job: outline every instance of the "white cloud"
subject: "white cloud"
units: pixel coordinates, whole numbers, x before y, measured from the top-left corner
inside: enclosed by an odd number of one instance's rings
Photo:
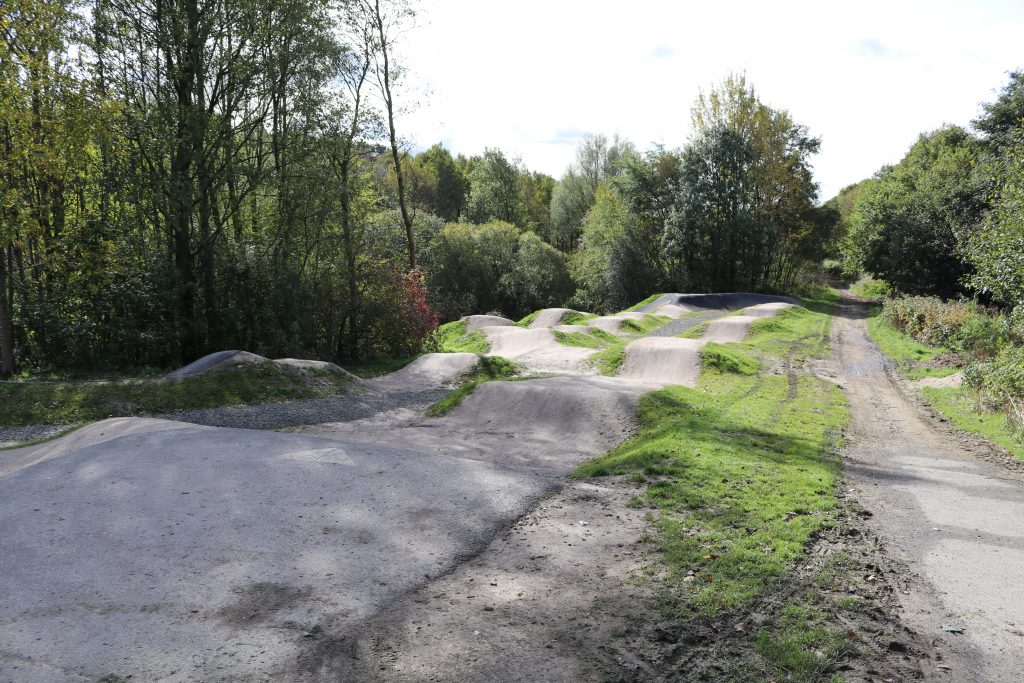
[[[689,110],[699,89],[717,82],[730,71],[745,70],[764,100],[786,110],[824,141],[815,163],[824,198],[900,158],[920,133],[946,123],[967,124],[1006,81],[1006,72],[1024,65],[1024,4],[1017,2],[905,2],[870,0],[855,5],[804,1],[780,3],[729,0],[715,3],[695,2],[541,0],[423,0],[417,27],[404,37],[403,53],[410,70],[408,82],[428,93],[400,123],[403,133],[425,147],[443,139],[455,153],[475,154],[489,145],[521,158],[528,167],[559,176],[574,156],[574,140],[585,131],[622,134],[642,148],[656,142],[672,147],[683,145],[689,133]]]

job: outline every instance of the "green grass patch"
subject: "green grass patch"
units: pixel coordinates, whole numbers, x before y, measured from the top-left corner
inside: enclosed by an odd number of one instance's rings
[[[569,346],[585,348],[603,349],[608,347],[623,344],[622,340],[614,335],[598,328],[593,328],[587,332],[568,332],[554,331],[555,340],[560,343]]]
[[[625,343],[611,346],[590,356],[588,360],[602,375],[613,376],[618,373],[625,360]]]
[[[791,602],[785,606],[777,622],[770,627],[759,631],[757,635],[757,651],[767,665],[766,680],[780,680],[812,683],[829,680],[842,681],[841,677],[833,677],[836,662],[846,660],[858,654],[858,649],[845,632],[828,627],[829,613],[821,604],[817,595],[811,592],[800,602]]]
[[[626,309],[621,312],[634,312],[652,303],[662,295],[657,293],[651,295],[643,300]]]
[[[74,423],[123,416],[164,414],[187,409],[211,408],[323,397],[346,392],[352,383],[349,376],[326,370],[301,369],[266,363],[261,365],[227,368],[174,382],[162,379],[136,379],[95,382],[0,383],[0,424],[16,426],[21,425]]]
[[[802,371],[790,376],[754,372],[756,367],[776,359],[827,352],[828,315],[798,308],[783,330],[764,331],[743,345],[710,345],[697,388],[674,386],[641,397],[638,410],[640,433],[609,453],[580,467],[574,476],[642,475],[652,480],[638,502],[657,511],[654,523],[657,544],[665,570],[663,582],[665,612],[676,617],[711,616],[743,606],[758,597],[771,582],[788,573],[816,531],[833,523],[837,503],[834,491],[839,469],[837,450],[847,415],[844,398],[839,388]]]
[[[758,363],[755,359],[732,347],[712,342],[708,342],[700,350],[702,369],[745,375],[753,375],[758,369]]]
[[[534,311],[515,323],[515,325],[523,327],[529,327],[532,323],[539,315],[540,311]]]
[[[688,329],[677,335],[678,338],[697,339],[701,338],[707,331],[709,324],[708,322],[703,322]]]
[[[567,325],[578,325],[583,324],[596,317],[596,314],[577,311],[568,311],[563,317],[560,322],[560,324]]]
[[[923,344],[894,328],[882,319],[880,305],[872,305],[869,310],[867,323],[869,334],[883,353],[894,361],[902,374],[910,379],[920,379],[924,377],[941,377],[956,373],[957,368],[933,368],[921,364],[933,359],[948,349],[942,347]]]
[[[520,371],[519,366],[514,362],[508,359],[496,356],[480,356],[477,366],[462,382],[459,386],[443,398],[427,408],[426,415],[433,417],[438,417],[446,414],[458,405],[477,388],[480,384],[488,381],[514,378]]]
[[[960,429],[980,435],[997,444],[1011,453],[1018,459],[1024,459],[1024,444],[1009,426],[1005,412],[988,410],[980,406],[972,390],[966,387],[924,387],[921,392],[928,403]]]
[[[444,353],[451,353],[464,352],[481,354],[489,352],[489,345],[485,336],[482,331],[478,330],[471,333],[467,331],[468,323],[463,320],[457,320],[440,326],[433,334],[426,347],[431,350]]]
[[[621,324],[620,329],[631,334],[647,334],[659,328],[672,319],[666,316],[648,314],[639,320],[626,319]]]

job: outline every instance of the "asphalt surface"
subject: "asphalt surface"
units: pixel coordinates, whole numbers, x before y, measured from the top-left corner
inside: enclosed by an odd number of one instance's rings
[[[555,474],[396,448],[280,433],[180,425],[163,431],[128,434],[67,452],[0,477],[0,681],[94,681],[104,676],[133,676],[132,680],[319,680],[321,663],[339,643],[327,633],[345,633],[393,599],[452,569],[462,557],[471,556],[554,486]]]

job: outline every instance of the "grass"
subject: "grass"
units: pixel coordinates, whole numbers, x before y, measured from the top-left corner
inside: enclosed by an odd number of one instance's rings
[[[632,312],[637,311],[641,308],[654,302],[661,294],[656,294],[651,295],[645,299],[624,310],[623,312]]]
[[[838,505],[835,493],[840,467],[837,453],[848,414],[841,389],[801,370],[778,375],[757,370],[785,361],[791,367],[802,359],[826,356],[831,318],[821,310],[799,307],[781,312],[778,320],[758,321],[744,344],[708,344],[703,348],[701,376],[697,388],[674,386],[642,396],[638,406],[639,433],[615,449],[577,469],[575,477],[622,475],[647,486],[630,504],[650,508],[659,563],[649,573],[660,592],[665,617],[698,620],[741,611],[763,597],[774,583],[790,575],[816,533],[836,523]],[[825,618],[802,600],[784,608],[783,619],[762,627],[756,634],[758,652],[770,680],[818,680],[848,654],[850,646],[843,642],[845,632],[825,625]]]
[[[892,288],[888,283],[883,280],[875,279],[868,276],[863,276],[856,282],[850,286],[850,291],[854,294],[867,300],[876,301],[892,294]]]
[[[669,573],[668,581],[675,595],[674,610],[709,615],[747,602],[800,555],[811,534],[827,522],[836,503],[833,489],[839,465],[834,453],[847,414],[840,389],[807,373],[797,373],[792,383],[785,375],[754,374],[754,369],[783,350],[786,357],[825,355],[829,317],[804,309],[792,309],[787,326],[755,335],[740,348],[713,344],[703,356],[701,381],[697,388],[671,387],[642,397],[639,409],[641,433],[608,454],[581,467],[575,475],[641,474],[652,478],[644,502],[659,510],[659,541]],[[686,582],[687,571],[698,569],[699,580]]]
[[[529,327],[532,323],[537,317],[540,313],[539,310],[531,313],[514,324],[522,327]]]
[[[580,325],[596,317],[596,314],[577,311],[570,311],[564,315],[559,324],[568,325]]]
[[[467,321],[459,320],[442,325],[434,332],[431,340],[428,345],[434,351],[445,353],[465,352],[481,354],[489,352],[489,345],[484,334],[479,330],[469,333],[467,329]]]
[[[175,382],[162,379],[130,379],[96,382],[0,383],[0,424],[16,426],[22,425],[75,423],[122,416],[163,414],[187,409],[210,408],[322,397],[342,393],[350,389],[350,377],[325,370],[307,370],[266,363],[262,365],[228,368]]]
[[[1024,459],[1024,445],[1008,425],[1005,413],[998,411],[989,411],[979,406],[972,391],[965,387],[945,387],[941,388],[923,387],[922,393],[925,400],[960,429],[982,436],[997,444],[1011,453],[1018,459]]]
[[[659,328],[671,320],[668,316],[648,314],[639,320],[626,319],[621,324],[620,329],[631,334],[647,334]]]
[[[555,339],[560,343],[569,346],[587,348],[602,349],[617,345],[621,345],[623,341],[614,335],[598,328],[593,328],[586,332],[572,332],[568,333],[555,330],[554,333]]]
[[[458,387],[443,398],[427,408],[426,415],[433,417],[439,417],[445,415],[457,406],[481,384],[488,381],[510,379],[516,376],[520,369],[516,363],[508,359],[496,356],[481,356],[475,369],[463,381]]]
[[[885,355],[895,361],[901,373],[910,379],[920,379],[924,377],[941,377],[950,375],[956,372],[957,368],[934,368],[922,365],[948,350],[941,347],[927,345],[920,343],[886,323],[882,318],[880,305],[874,305],[869,308],[868,323],[869,334]]]

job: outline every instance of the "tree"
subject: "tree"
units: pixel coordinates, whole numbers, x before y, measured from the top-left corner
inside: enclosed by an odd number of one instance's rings
[[[449,151],[440,144],[436,144],[413,158],[409,173],[412,179],[410,193],[413,202],[446,221],[457,221],[464,210],[466,199],[466,182]]]
[[[500,150],[488,148],[469,173],[470,192],[467,203],[466,216],[470,222],[481,224],[493,221],[501,221],[518,226],[527,226],[527,208],[519,189],[519,170]]]
[[[968,281],[975,290],[990,296],[998,302],[1012,306],[1024,306],[1024,137],[1020,137],[1015,145],[1004,148],[1004,153],[995,163],[998,182],[991,200],[991,207],[977,231],[971,233],[967,239],[966,256],[975,271]]]
[[[616,176],[623,171],[625,161],[634,150],[631,143],[616,136],[610,141],[604,135],[587,135],[580,144],[574,164],[570,167],[553,190],[550,207],[552,243],[566,252],[574,248],[579,237],[583,219],[595,201],[598,184],[604,179]]]
[[[1009,74],[1009,81],[994,103],[983,104],[984,114],[973,122],[974,127],[981,132],[987,145],[997,154],[1017,145],[1021,129],[1024,128],[1024,71],[1014,71]]]
[[[963,291],[964,278],[969,275],[969,267],[962,257],[961,249],[980,217],[984,207],[982,192],[975,172],[979,150],[976,140],[962,128],[950,126],[922,136],[898,165],[883,170],[872,185],[865,190],[859,209],[861,224],[854,232],[865,246],[864,265],[867,271],[889,282],[897,291],[914,294],[933,294],[950,298]]]
[[[394,81],[400,71],[394,64],[394,43],[398,35],[415,15],[407,0],[386,0],[382,9],[381,0],[361,0],[362,6],[371,20],[376,33],[377,42],[373,53],[376,80],[385,109],[390,147],[397,183],[397,196],[406,233],[409,265],[409,271],[417,269],[413,221],[406,202],[404,171],[395,124],[396,105],[393,90]]]
[[[707,290],[789,288],[807,262],[830,238],[831,225],[816,212],[817,191],[809,161],[821,144],[787,113],[764,105],[743,76],[733,75],[708,93],[701,93],[693,110],[695,136],[684,152],[678,193],[665,234],[667,252],[674,262],[676,286]]]

